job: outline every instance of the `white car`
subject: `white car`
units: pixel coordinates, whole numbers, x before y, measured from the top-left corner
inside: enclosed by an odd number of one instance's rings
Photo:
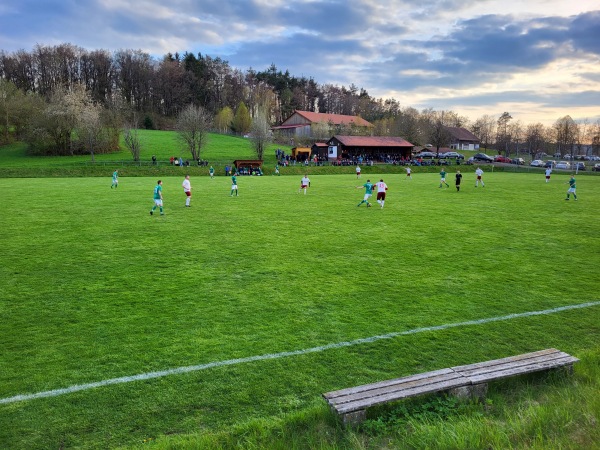
[[[560,162],[556,164],[555,168],[558,169],[564,169],[568,170],[571,168],[571,164],[569,162],[565,161],[560,161]]]
[[[535,167],[543,167],[545,163],[543,160],[533,160],[532,162],[531,160],[530,166]]]

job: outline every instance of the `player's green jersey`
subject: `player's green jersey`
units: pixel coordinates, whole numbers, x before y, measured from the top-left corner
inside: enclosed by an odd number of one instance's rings
[[[237,185],[237,179],[235,175],[231,177],[232,181],[232,185]]]
[[[446,176],[446,173],[443,169],[440,173],[440,177],[443,178],[447,177]]]
[[[372,183],[368,182],[364,184],[363,187],[365,187],[365,194],[372,194],[374,186]]]
[[[116,170],[115,173],[114,171],[112,177],[114,182],[115,181],[116,181],[118,177],[118,173]]]
[[[212,174],[214,173],[214,168],[211,166],[209,170],[209,173]]]
[[[161,199],[162,186],[160,185],[156,185],[154,189],[154,199]]]
[[[575,189],[576,187],[576,182],[575,178],[571,178],[569,181],[570,188]]]

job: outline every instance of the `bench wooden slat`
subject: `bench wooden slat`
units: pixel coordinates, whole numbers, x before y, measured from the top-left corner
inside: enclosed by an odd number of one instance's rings
[[[556,350],[553,352],[548,352],[541,354],[543,352],[536,352],[515,357],[499,359],[470,365],[453,367],[454,370],[473,380],[476,378],[479,382],[483,380],[491,380],[513,375],[529,373],[541,370],[546,370],[553,367],[560,367],[570,365],[579,360],[563,352]]]
[[[329,392],[322,395],[327,399],[333,399],[337,397],[342,397],[362,392],[394,385],[398,384],[400,382],[410,382],[435,377],[439,375],[452,374],[455,372],[451,369],[447,368],[434,371],[388,380],[375,383],[358,386]]]
[[[536,372],[571,365],[579,360],[572,357],[543,361],[532,364],[523,365],[515,367],[507,367],[501,370],[500,369],[489,372],[478,373],[478,374],[465,375],[473,384],[478,383],[491,381],[513,376]]]
[[[402,388],[397,390],[389,391],[373,396],[333,405],[332,406],[341,414],[364,409],[376,405],[419,395],[447,390],[468,385],[469,381],[465,378],[461,376],[457,376],[452,378],[421,386],[417,386],[409,388]]]
[[[544,358],[558,353],[566,356],[566,354],[555,349],[548,349],[540,351],[534,352],[488,361],[465,365],[452,367],[452,369],[458,372],[465,373],[471,370],[475,370],[481,368],[486,368],[491,366],[498,365],[537,358]]]

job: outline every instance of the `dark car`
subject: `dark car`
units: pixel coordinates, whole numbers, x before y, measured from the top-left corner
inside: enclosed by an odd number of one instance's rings
[[[415,158],[421,158],[425,159],[430,158],[437,158],[436,153],[424,151],[415,155]]]
[[[494,162],[494,159],[488,155],[483,153],[478,153],[473,156],[473,160],[476,161],[490,162]]]
[[[461,153],[454,152],[450,151],[452,152],[448,152],[441,154],[440,155],[441,158],[452,159],[464,159],[464,155],[460,154]]]
[[[586,168],[585,163],[581,162],[578,162],[574,164],[574,169],[579,171],[583,171],[587,169]]]
[[[550,160],[546,161],[543,167],[546,168],[554,168],[556,164],[556,161],[554,160]]]
[[[523,165],[524,163],[524,162],[523,158],[513,158],[511,161],[512,164]]]
[[[599,164],[595,164],[592,169],[592,171],[600,171],[600,162]]]

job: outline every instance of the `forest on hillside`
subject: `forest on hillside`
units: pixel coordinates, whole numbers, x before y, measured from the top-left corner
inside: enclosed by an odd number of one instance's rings
[[[200,107],[213,117],[215,131],[241,133],[249,131],[236,128],[233,118],[243,104],[251,119],[263,114],[270,126],[279,124],[297,110],[359,116],[374,124],[373,134],[400,136],[417,145],[444,141],[443,127],[465,127],[480,138],[483,147],[495,146],[508,152],[524,148],[531,152],[587,146],[597,155],[600,144],[600,123],[575,122],[568,115],[558,118],[554,125],[547,127],[540,123],[524,124],[506,112],[498,112],[471,121],[454,111],[418,110],[409,106],[401,106],[397,99],[373,98],[367,91],[352,84],[348,87],[319,83],[309,76],[297,77],[272,65],[265,70],[259,71],[250,68],[245,71],[231,67],[227,61],[198,53],[170,53],[158,60],[140,50],[127,49],[111,52],[104,50],[88,50],[67,43],[53,46],[38,45],[31,51],[20,50],[11,53],[0,50],[0,112],[3,118],[1,125],[3,139],[8,140],[12,131],[18,138],[27,134],[32,141],[32,117],[41,109],[66,110],[69,94],[80,91],[86,95],[74,96],[81,102],[101,109],[96,115],[115,130],[106,141],[107,149],[115,144],[123,114],[136,118],[136,122],[147,128],[173,129],[178,116],[190,105]],[[87,108],[78,108],[75,114],[81,115]],[[36,120],[39,131],[43,120]]]

